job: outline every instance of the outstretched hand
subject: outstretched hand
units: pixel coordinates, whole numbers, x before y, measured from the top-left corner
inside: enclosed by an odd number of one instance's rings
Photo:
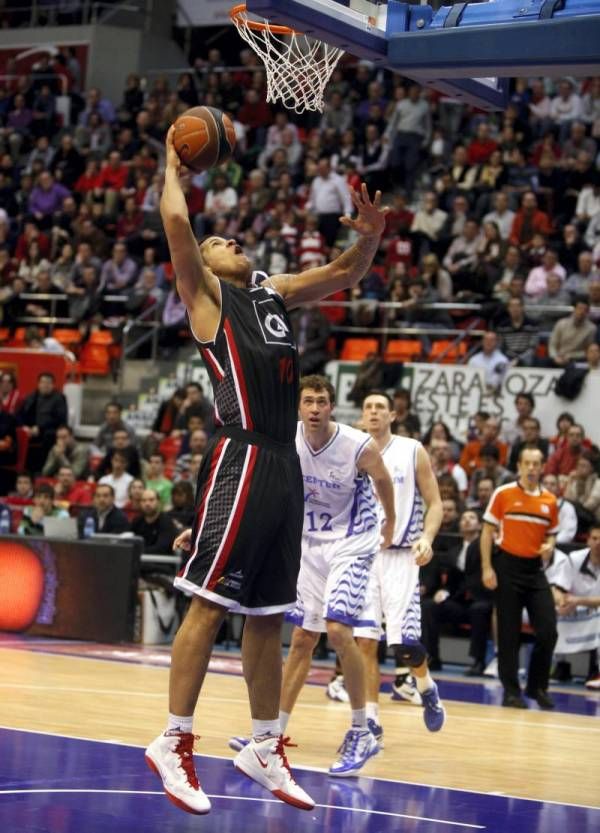
[[[363,236],[380,236],[383,232],[385,225],[385,216],[390,208],[381,208],[381,191],[376,191],[373,201],[371,201],[366,184],[362,183],[360,191],[350,188],[350,196],[358,214],[354,219],[346,215],[339,219],[342,224]]]
[[[175,128],[172,124],[167,133],[165,144],[166,144],[166,168],[174,170],[177,175],[181,174],[182,163],[174,145],[174,136]]]

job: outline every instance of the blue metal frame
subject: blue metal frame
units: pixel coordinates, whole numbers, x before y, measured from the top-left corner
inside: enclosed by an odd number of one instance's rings
[[[489,110],[502,109],[508,101],[508,78],[521,75],[596,74],[600,71],[600,0],[502,0],[480,3],[460,3],[441,7],[435,14],[431,7],[388,0],[386,31],[366,26],[342,2],[327,0],[248,0],[248,11],[277,23],[291,26],[342,48],[356,56],[386,67],[461,100]]]

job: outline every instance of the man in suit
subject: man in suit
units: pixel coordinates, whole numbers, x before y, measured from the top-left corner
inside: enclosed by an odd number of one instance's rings
[[[56,389],[54,375],[48,372],[44,372],[39,375],[36,391],[28,395],[24,401],[17,415],[17,420],[25,429],[29,436],[29,443],[27,461],[26,465],[28,470],[37,473],[41,471],[50,450],[55,442],[58,427],[67,423],[69,417],[65,395]]]
[[[113,534],[117,535],[131,530],[129,522],[125,514],[115,506],[115,493],[113,487],[108,484],[98,484],[94,496],[93,507],[79,514],[78,521],[79,538],[85,537],[84,532],[86,525],[86,521],[90,516],[94,522],[94,532],[104,534]]]
[[[469,510],[462,513],[459,524],[460,535],[454,548],[445,549],[433,563],[437,563],[437,577],[429,576],[430,592],[421,600],[423,640],[429,654],[436,665],[441,663],[439,655],[439,638],[442,624],[449,623],[455,626],[465,623],[471,624],[470,655],[474,663],[466,671],[466,676],[475,676],[483,673],[485,666],[485,656],[493,606],[493,594],[484,588],[481,582],[481,571],[479,545],[481,522],[475,511]],[[431,592],[432,583],[436,590]]]

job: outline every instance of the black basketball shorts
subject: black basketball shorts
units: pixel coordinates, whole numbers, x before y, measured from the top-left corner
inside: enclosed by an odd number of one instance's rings
[[[303,518],[303,481],[295,445],[283,445],[259,434],[228,426],[219,430],[210,441],[199,470],[195,514],[189,559],[174,581],[177,588],[206,598],[235,612],[258,615],[266,615],[285,611],[294,607],[300,561]]]

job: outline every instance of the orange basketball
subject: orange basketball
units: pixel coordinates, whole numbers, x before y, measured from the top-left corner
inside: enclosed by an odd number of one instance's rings
[[[235,132],[233,124],[229,117],[216,108],[205,106],[198,106],[188,110],[175,121],[174,145],[182,163],[197,173],[227,161],[232,155],[235,145]]]
[[[44,569],[37,554],[24,545],[3,540],[0,544],[0,631],[23,631],[33,623],[42,599],[44,587]]]

